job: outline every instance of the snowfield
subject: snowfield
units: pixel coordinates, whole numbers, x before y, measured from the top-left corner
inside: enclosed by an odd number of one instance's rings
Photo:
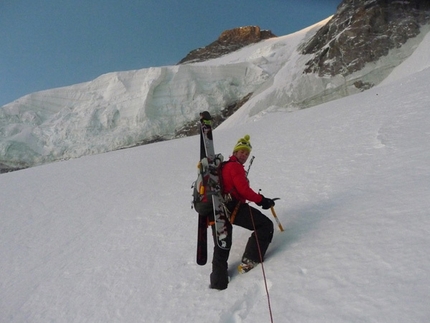
[[[236,269],[250,232],[234,226],[233,246],[229,262],[231,281],[226,291],[209,290],[210,264],[199,266],[195,263],[197,224],[197,214],[190,207],[192,182],[195,178],[199,152],[199,137],[195,136],[53,163],[0,175],[0,317],[2,322],[18,323],[59,322],[270,322],[272,313],[274,322],[350,322],[422,323],[430,320],[429,296],[430,292],[430,122],[430,58],[430,34],[427,35],[415,52],[380,85],[367,91],[302,110],[291,112],[272,106],[255,114],[249,104],[214,131],[215,150],[228,157],[238,138],[250,134],[255,160],[250,171],[251,186],[269,197],[279,197],[275,209],[285,231],[276,231],[264,265],[269,297],[266,293],[261,265],[245,275],[237,274]],[[281,87],[279,78],[272,78],[273,86]],[[89,131],[86,138],[90,147],[93,132]]]

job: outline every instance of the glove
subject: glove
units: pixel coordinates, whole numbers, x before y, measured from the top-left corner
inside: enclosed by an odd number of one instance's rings
[[[264,209],[268,209],[274,206],[275,206],[275,202],[271,199],[267,198],[263,196],[262,196],[262,201],[256,204],[260,206]]]

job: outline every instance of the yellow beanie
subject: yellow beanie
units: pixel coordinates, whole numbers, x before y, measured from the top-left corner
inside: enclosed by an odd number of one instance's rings
[[[239,139],[233,150],[233,153],[243,149],[248,151],[251,152],[252,148],[250,141],[250,137],[249,135],[245,135],[243,138]]]

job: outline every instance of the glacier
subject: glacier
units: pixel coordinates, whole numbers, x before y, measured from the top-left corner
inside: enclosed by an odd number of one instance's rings
[[[424,28],[420,36],[410,40],[400,49],[393,50],[390,55],[349,76],[322,77],[312,74],[303,74],[303,66],[310,57],[299,53],[300,45],[314,35],[330,18],[292,34],[259,42],[222,57],[204,62],[107,73],[89,82],[29,94],[0,108],[0,166],[14,168],[25,168],[52,162],[106,152],[160,139],[172,139],[178,136],[177,132],[185,124],[197,121],[199,112],[206,110],[217,116],[227,106],[234,103],[251,94],[250,98],[235,114],[235,119],[226,119],[225,124],[250,122],[261,113],[280,110],[295,111],[360,92],[353,84],[358,80],[366,80],[378,85],[398,65],[417,48],[430,28]]]

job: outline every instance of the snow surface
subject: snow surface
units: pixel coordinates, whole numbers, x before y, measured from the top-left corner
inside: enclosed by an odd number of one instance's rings
[[[274,208],[286,232],[276,232],[264,265],[274,322],[401,322],[430,322],[430,200],[430,94],[428,82],[430,75],[430,58],[424,54],[418,59],[412,55],[380,86],[361,93],[295,112],[269,110],[247,115],[246,122],[236,114],[214,132],[216,150],[228,156],[236,140],[245,134],[250,134],[255,159],[250,172],[251,185],[269,197],[281,197]],[[199,151],[199,137],[195,136],[54,163],[6,174],[0,176],[0,317],[1,322],[251,322],[271,322],[261,266],[242,276],[235,271],[250,233],[238,227],[234,228],[234,243],[229,261],[231,281],[226,291],[209,290],[210,265],[198,266],[195,261],[197,215],[190,207],[191,184],[195,177]],[[427,35],[416,51],[429,47],[430,39]]]

